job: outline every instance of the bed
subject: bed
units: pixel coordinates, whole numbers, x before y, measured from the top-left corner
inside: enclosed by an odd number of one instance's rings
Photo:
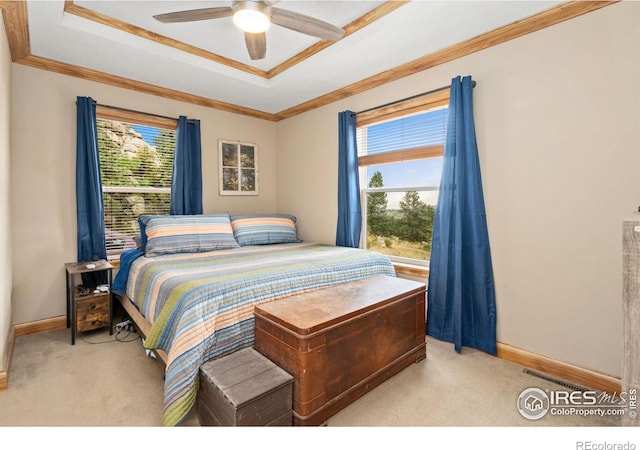
[[[113,286],[113,291],[144,336],[144,347],[159,354],[166,364],[165,372],[163,423],[166,427],[183,423],[196,403],[199,379],[199,367],[205,362],[254,345],[254,306],[273,300],[379,274],[395,276],[395,271],[388,257],[376,252],[300,241],[296,232],[295,217],[288,215],[229,216],[225,213],[199,216],[142,216],[139,221],[141,228],[141,248],[126,250],[121,256],[121,265]]]

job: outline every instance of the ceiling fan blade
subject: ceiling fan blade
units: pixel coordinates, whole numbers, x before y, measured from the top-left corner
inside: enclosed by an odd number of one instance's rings
[[[257,60],[264,59],[266,52],[266,33],[244,33],[247,49],[252,60]]]
[[[324,39],[335,41],[341,39],[344,34],[343,29],[326,22],[298,13],[274,7],[272,7],[272,15],[271,19],[274,24],[305,34]]]
[[[230,7],[215,7],[213,8],[207,8],[190,10],[154,15],[153,18],[164,23],[171,23],[186,22],[204,20],[222,18],[231,16],[234,10]]]

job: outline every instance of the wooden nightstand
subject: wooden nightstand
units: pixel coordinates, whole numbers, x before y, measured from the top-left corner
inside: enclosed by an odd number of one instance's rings
[[[96,261],[65,263],[66,279],[67,314],[67,328],[71,327],[71,344],[74,345],[77,332],[82,332],[109,326],[110,335],[112,332],[113,303],[111,290],[113,266],[105,260]],[[85,273],[107,271],[107,280],[108,292],[101,292],[95,293],[91,291],[88,295],[81,296],[78,287],[75,282],[75,276]]]

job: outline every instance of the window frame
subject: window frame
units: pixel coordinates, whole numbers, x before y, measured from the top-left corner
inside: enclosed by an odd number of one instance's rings
[[[258,148],[257,144],[234,140],[219,139],[218,148],[219,184],[219,195],[242,196],[254,196],[259,195],[259,183],[258,160]],[[242,147],[251,147],[253,150],[253,167],[249,168],[254,171],[254,189],[249,191],[245,191],[241,189],[242,185],[242,174],[243,170],[241,162],[241,155]],[[224,145],[232,145],[236,146],[237,152],[237,165],[233,166],[223,166],[223,149]],[[225,189],[224,182],[224,169],[235,168],[238,174],[238,189]]]
[[[97,104],[96,107],[96,118],[109,121],[115,121],[135,125],[140,125],[150,127],[177,131],[178,119],[169,118],[146,113]],[[166,193],[171,194],[171,188],[146,187],[106,186],[102,183],[101,188],[102,194],[109,193]],[[119,267],[120,253],[116,255],[107,255],[108,261],[112,263],[115,267]],[[103,221],[106,228],[106,216]]]
[[[444,156],[444,144],[407,149],[400,149],[369,155],[359,155],[358,164],[360,179],[360,191],[363,214],[361,248],[367,249],[367,194],[377,192],[438,191],[440,186],[419,186],[368,188],[367,170],[370,166],[416,160],[422,160]],[[356,129],[405,117],[411,115],[423,113],[449,105],[450,90],[446,88],[432,93],[376,108],[356,115]],[[428,275],[429,261],[390,255],[388,255],[397,271],[414,276],[423,276]]]

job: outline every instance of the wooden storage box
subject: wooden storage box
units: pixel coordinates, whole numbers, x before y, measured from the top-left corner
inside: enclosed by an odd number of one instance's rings
[[[293,377],[252,348],[245,348],[227,356],[207,362],[201,366],[198,411],[200,424],[204,426],[292,426],[292,391]]]
[[[333,414],[412,363],[422,360],[426,355],[425,330],[425,284],[401,278],[379,275],[265,303],[255,308],[255,348],[294,377],[293,414],[295,425],[321,425]]]

